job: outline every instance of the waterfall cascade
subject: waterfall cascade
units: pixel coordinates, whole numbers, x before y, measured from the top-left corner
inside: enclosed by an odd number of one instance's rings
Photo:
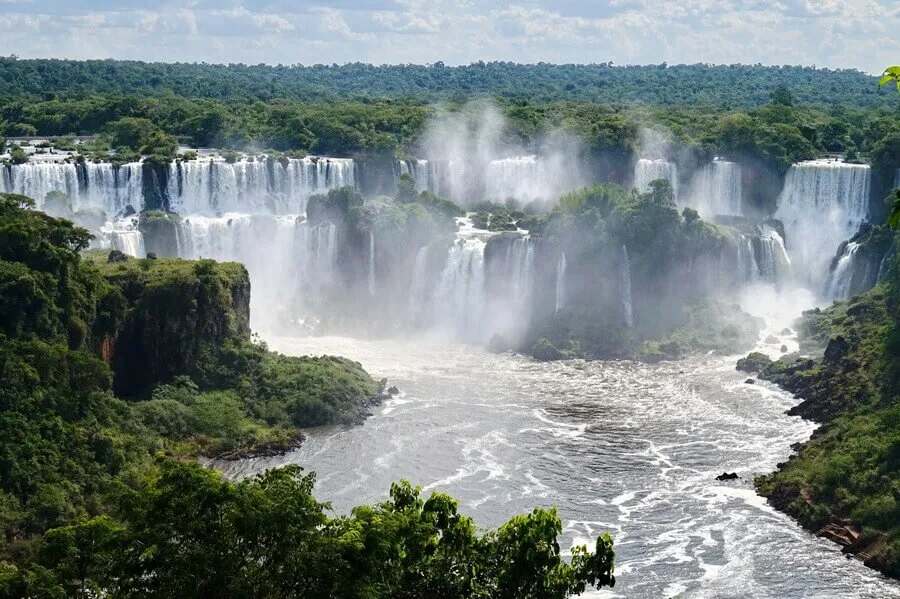
[[[659,179],[665,179],[671,184],[677,198],[678,196],[678,174],[676,165],[674,163],[660,159],[647,159],[641,158],[635,164],[632,187],[636,188],[639,192],[644,193],[650,191],[650,182]]]
[[[395,171],[397,176],[408,174],[414,178],[418,192],[425,190],[464,203],[472,197],[483,197],[491,201],[503,203],[510,197],[525,203],[538,200],[553,201],[560,195],[587,183],[581,176],[572,158],[524,155],[486,161],[466,160],[428,160],[414,159],[398,161]]]
[[[633,328],[634,324],[632,299],[631,284],[631,276],[630,263],[626,246],[623,244],[620,251],[620,259],[621,279],[620,283],[621,289],[621,302],[623,318],[625,323],[628,328]]]
[[[375,239],[374,232],[370,231],[369,236],[368,272],[368,288],[369,294],[374,296],[376,292],[375,269]]]
[[[759,268],[757,263],[751,238],[741,234],[737,244],[737,260],[739,280],[746,282],[752,282],[757,280],[759,275]]]
[[[264,159],[243,159],[231,163],[218,159],[173,162],[169,167],[167,190],[171,210],[185,214],[212,214],[228,212],[279,214],[296,214],[305,212],[308,196],[355,183],[355,167],[352,159],[308,157],[301,159],[291,159],[284,161]]]
[[[729,215],[740,216],[742,212],[742,192],[741,169],[740,164],[717,159],[701,167],[695,174],[692,179],[687,193],[686,204],[696,210],[704,218],[710,218],[716,215]]]
[[[568,159],[525,155],[493,160],[487,164],[485,179],[485,195],[489,200],[502,202],[512,197],[524,203],[538,200],[553,201],[560,195],[573,189],[586,182],[580,180],[577,169]]]
[[[428,281],[426,280],[427,274],[427,270],[429,246],[425,245],[419,249],[416,256],[412,281],[409,296],[409,311],[413,322],[424,314]]]
[[[121,231],[113,231],[110,233],[111,247],[133,257],[142,258],[146,257],[146,253],[142,235],[140,231],[130,230],[123,230]]]
[[[253,287],[251,313],[264,328],[278,324],[286,318],[294,319],[333,284],[337,252],[337,227],[329,222],[313,226],[292,216],[275,217],[266,215],[226,214],[220,217],[193,215],[184,218],[181,224],[178,243],[181,257],[193,259],[210,258],[222,261],[236,261],[244,263],[250,273]]]
[[[850,164],[829,160],[816,160],[793,165],[788,171],[784,186],[778,200],[778,207],[775,217],[783,222],[790,244],[790,255],[798,281],[815,289],[821,289],[822,282],[826,275],[829,261],[842,241],[852,237],[867,217],[870,185],[870,166]]]
[[[737,257],[738,279],[746,284],[761,281],[772,283],[781,283],[789,277],[791,272],[791,262],[780,234],[769,226],[763,226],[759,235],[755,237],[751,237],[741,234],[737,243]]]
[[[850,295],[854,271],[854,263],[856,254],[861,245],[855,242],[851,242],[846,245],[843,253],[837,261],[833,270],[829,275],[826,281],[824,295],[826,298],[834,300],[842,300],[847,299]]]
[[[133,163],[117,166],[107,163],[86,163],[82,165],[56,161],[44,161],[1,167],[0,188],[3,192],[25,195],[35,200],[38,208],[42,208],[48,193],[55,191],[64,193],[70,200],[72,210],[101,209],[112,219],[128,205],[140,212],[144,204],[142,192],[143,184],[143,169],[141,163]]]
[[[118,250],[129,256],[140,258],[147,257],[142,233],[135,228],[136,219],[121,219],[114,222],[108,222],[101,227],[91,244],[92,249],[113,249]]]
[[[435,294],[435,303],[439,309],[435,317],[440,325],[463,340],[486,342],[482,321],[486,298],[485,287],[484,241],[474,228],[469,217],[456,219],[460,226],[456,240],[449,250],[446,263],[441,273]]]
[[[847,299],[856,294],[861,293],[873,287],[885,276],[890,259],[893,254],[893,246],[885,248],[883,255],[871,246],[865,246],[855,240],[842,245],[833,263],[832,268],[824,284],[823,295],[826,299],[838,301]]]
[[[759,256],[757,260],[760,277],[769,282],[778,283],[787,278],[791,269],[791,263],[784,242],[779,233],[770,227],[764,226],[758,242],[758,252]]]
[[[564,252],[561,253],[559,261],[557,265],[556,276],[555,313],[559,313],[565,306],[566,278],[566,257]]]
[[[505,262],[505,273],[509,287],[509,300],[521,316],[521,310],[530,310],[529,303],[533,295],[534,253],[534,245],[530,238],[524,237],[512,241],[508,247]]]
[[[429,191],[436,194],[437,175],[434,171],[435,165],[427,160],[418,159],[400,160],[398,164],[399,175],[408,174],[414,179],[417,191]]]

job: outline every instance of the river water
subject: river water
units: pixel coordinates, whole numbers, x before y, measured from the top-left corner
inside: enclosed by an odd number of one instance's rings
[[[356,504],[383,501],[392,482],[404,478],[425,488],[446,491],[460,500],[463,512],[473,515],[481,526],[495,526],[535,506],[557,506],[564,523],[566,547],[609,530],[615,540],[617,587],[586,595],[602,597],[797,597],[900,597],[899,586],[841,554],[838,547],[799,528],[790,518],[769,508],[752,490],[752,475],[769,472],[790,454],[790,444],[807,439],[815,425],[784,413],[796,400],[766,383],[745,384],[746,375],[734,371],[735,358],[706,356],[656,366],[630,362],[537,362],[520,356],[491,354],[471,346],[327,338],[269,338],[270,348],[292,355],[338,354],[360,361],[374,377],[387,377],[403,394],[383,404],[363,426],[311,429],[302,447],[286,456],[215,465],[231,476],[243,476],[286,463],[297,463],[318,473],[317,496],[342,514]],[[743,479],[718,483],[714,477],[723,471],[736,471]]]

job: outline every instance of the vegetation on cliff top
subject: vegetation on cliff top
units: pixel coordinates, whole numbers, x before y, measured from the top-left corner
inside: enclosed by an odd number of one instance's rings
[[[539,349],[543,359],[579,356],[607,359],[634,357],[649,361],[675,359],[695,351],[717,351],[725,354],[745,351],[755,343],[763,323],[734,306],[711,298],[713,292],[721,291],[723,261],[731,245],[730,229],[704,221],[690,208],[679,213],[671,185],[666,180],[656,180],[647,193],[629,192],[614,184],[602,183],[565,194],[550,213],[520,219],[517,226],[528,229],[541,254],[553,258],[547,261],[555,266],[561,254],[566,255],[566,276],[579,283],[567,290],[566,305],[536,320],[522,347],[527,350]],[[632,293],[633,325],[629,327],[625,319],[622,292],[626,255]],[[505,250],[491,247],[509,242],[502,235],[490,240],[484,254],[489,263],[491,255]]]

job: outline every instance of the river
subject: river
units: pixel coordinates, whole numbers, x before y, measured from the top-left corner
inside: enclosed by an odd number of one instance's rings
[[[752,489],[752,476],[770,471],[790,454],[790,445],[808,438],[815,425],[784,413],[796,400],[766,383],[747,384],[734,367],[735,357],[706,356],[656,365],[627,362],[572,361],[541,363],[516,355],[495,355],[470,346],[338,338],[272,338],[268,339],[271,348],[287,354],[338,354],[360,361],[373,376],[386,377],[403,392],[378,408],[363,426],[311,429],[302,447],[286,456],[215,464],[229,476],[240,477],[286,463],[297,463],[318,473],[317,498],[331,502],[336,513],[346,513],[353,505],[385,500],[391,482],[405,478],[427,490],[445,491],[461,500],[461,508],[483,526],[495,526],[535,506],[557,506],[564,523],[565,547],[609,530],[615,540],[617,587],[584,596],[608,597],[900,597],[900,586],[842,554],[837,545],[809,534],[788,517],[771,509]],[[742,480],[717,482],[715,475],[736,470]]]

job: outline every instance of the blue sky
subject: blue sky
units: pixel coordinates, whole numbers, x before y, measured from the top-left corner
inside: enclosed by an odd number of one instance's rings
[[[795,64],[850,68],[879,73],[886,65],[900,63],[900,0],[610,0],[593,2],[574,0],[521,0],[501,3],[482,0],[270,0],[235,2],[217,0],[147,1],[127,0],[0,0],[0,54],[24,57],[119,58],[150,60],[302,64],[360,61],[378,63],[423,63],[441,60],[450,65],[480,60],[508,60],[520,62],[613,62],[617,64],[672,63],[732,63]]]

